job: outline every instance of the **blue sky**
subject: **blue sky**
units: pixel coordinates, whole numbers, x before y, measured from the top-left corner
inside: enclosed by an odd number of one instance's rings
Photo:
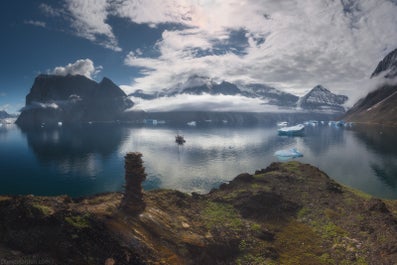
[[[353,100],[364,95],[372,86],[368,78],[378,62],[389,52],[397,47],[397,0],[325,0],[321,1],[303,0],[148,0],[143,1],[133,0],[6,0],[1,2],[0,26],[2,37],[0,43],[1,64],[0,87],[0,108],[14,113],[24,105],[24,100],[36,76],[41,73],[68,74],[82,74],[99,82],[106,75],[127,92],[141,89],[150,92],[171,88],[187,80],[189,76],[196,74],[219,80],[224,80],[241,83],[263,83],[300,96],[319,83],[338,93],[348,94]]]

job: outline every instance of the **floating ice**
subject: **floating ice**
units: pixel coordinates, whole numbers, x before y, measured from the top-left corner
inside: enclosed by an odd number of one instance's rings
[[[282,122],[278,122],[277,125],[279,127],[284,127],[288,126],[288,122],[284,121]]]
[[[191,121],[186,123],[188,124],[186,125],[191,126],[196,126],[197,125],[196,121]]]
[[[279,129],[278,130],[279,135],[299,135],[303,133],[305,126],[303,124],[299,124],[297,125],[288,127],[284,127]]]
[[[286,160],[299,157],[303,157],[303,154],[299,152],[296,148],[292,148],[290,149],[280,150],[275,152],[274,155],[275,156],[276,156],[281,160]]]

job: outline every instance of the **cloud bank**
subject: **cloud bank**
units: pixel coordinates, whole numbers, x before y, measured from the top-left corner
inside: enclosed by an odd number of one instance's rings
[[[140,69],[142,76],[134,80],[132,87],[149,91],[171,88],[194,74],[244,83],[264,83],[298,95],[302,95],[317,84],[322,84],[335,92],[349,95],[355,93],[364,94],[361,84],[368,78],[378,62],[397,45],[397,2],[388,0],[325,0],[321,1],[303,0],[226,0],[148,0],[142,1],[120,0],[65,0],[65,5],[59,10],[45,6],[41,8],[49,14],[67,19],[75,34],[115,51],[122,51],[113,27],[109,21],[110,17],[124,18],[133,23],[144,24],[150,27],[165,27],[160,39],[151,46],[158,55],[130,52],[127,46],[124,63],[129,66]]]
[[[81,75],[86,76],[86,77],[91,79],[102,70],[102,66],[99,66],[95,67],[93,61],[89,59],[80,59],[76,61],[77,62],[67,64],[66,66],[59,66],[50,71],[52,74],[65,76],[70,74],[71,75]]]
[[[172,97],[163,97],[152,100],[145,100],[138,98],[131,97],[131,99],[135,104],[131,110],[143,110],[149,112],[162,112],[183,110],[196,111],[211,109],[211,111],[226,112],[276,112],[288,111],[278,108],[277,106],[264,104],[263,99],[253,98],[249,98],[241,96],[221,95],[208,95],[210,94],[197,95],[182,94]]]

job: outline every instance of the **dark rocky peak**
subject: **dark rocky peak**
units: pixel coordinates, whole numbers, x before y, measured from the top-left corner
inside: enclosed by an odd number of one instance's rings
[[[108,96],[113,97],[117,96],[120,97],[127,96],[120,88],[109,79],[105,77],[104,77],[100,83],[99,84],[99,92]]]
[[[93,91],[97,85],[96,82],[84,76],[80,75],[68,75],[64,76],[56,75],[42,75],[37,76],[29,93],[26,97],[26,106],[34,102],[45,102],[61,100],[66,100],[72,95],[78,95],[82,98],[89,96]]]
[[[334,94],[329,90],[321,85],[317,85],[302,98],[307,102],[327,103],[330,104],[344,104],[348,99],[348,97],[344,95],[338,95]]]
[[[333,111],[344,111],[344,107],[342,106],[348,99],[348,97],[344,95],[338,95],[334,94],[330,91],[321,85],[317,85],[304,96],[300,100],[300,107],[304,109],[322,109],[326,110],[327,109]]]
[[[229,82],[223,81],[219,84],[214,84],[212,88],[212,93],[215,94],[234,95],[241,93],[240,89],[234,84],[233,84]]]
[[[200,81],[204,81],[202,80],[195,80],[195,82],[190,83],[193,84],[198,84],[201,82],[201,85],[194,86],[190,86],[183,89],[181,93],[190,94],[197,94],[195,95],[206,93],[216,95],[216,94],[229,95],[234,95],[239,94],[242,92],[241,91],[236,85],[226,81],[222,81],[222,82],[218,84],[213,81],[210,81],[206,83]]]
[[[119,119],[121,114],[124,110],[133,106],[133,103],[122,90],[109,79],[105,78],[99,83],[84,76],[80,75],[68,75],[64,76],[54,75],[39,75],[35,80],[33,85],[29,93],[26,97],[26,105],[23,109],[17,121],[17,125],[24,126],[39,125],[43,123],[48,124],[56,124],[61,121],[70,123],[91,121],[110,121]]]
[[[3,110],[0,110],[0,119],[3,119],[13,117],[12,115]]]
[[[122,90],[109,79],[105,77],[99,84],[93,80],[81,75],[68,75],[64,76],[56,75],[39,75],[35,80],[30,92],[26,98],[26,104],[28,105],[34,102],[49,102],[69,99],[71,95],[77,95],[84,100],[90,100],[96,97],[105,97],[109,98],[118,97],[125,97],[126,95]]]
[[[329,90],[321,85],[316,85],[310,92],[310,93],[314,93],[318,91],[319,92],[327,93],[331,93]]]
[[[397,76],[397,49],[395,49],[387,55],[386,56],[377,66],[374,72],[372,73],[371,78],[377,76],[382,73],[385,73],[384,77],[387,78],[392,78]]]
[[[213,81],[208,77],[196,74],[193,75],[189,77],[185,83],[183,85],[184,87],[188,87],[199,86],[207,84],[211,84]]]

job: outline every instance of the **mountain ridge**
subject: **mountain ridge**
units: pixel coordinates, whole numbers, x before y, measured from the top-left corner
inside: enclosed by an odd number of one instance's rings
[[[39,125],[44,123],[49,124],[56,124],[59,122],[73,123],[74,122],[84,122],[94,120],[99,120],[103,121],[110,120],[114,120],[126,109],[133,106],[133,103],[122,90],[109,79],[105,77],[99,83],[84,76],[80,75],[68,75],[64,76],[56,75],[39,75],[35,79],[31,89],[26,98],[25,107],[21,109],[21,113],[16,122],[18,125],[23,126]]]
[[[343,105],[347,100],[347,96],[334,94],[320,85],[315,87],[304,96],[300,97],[280,90],[264,84],[255,83],[247,84],[236,84],[223,80],[221,82],[217,82],[209,78],[197,75],[193,75],[184,82],[178,84],[175,88],[165,89],[160,92],[156,92],[152,94],[148,94],[139,89],[129,95],[129,96],[141,98],[147,100],[151,100],[163,97],[170,97],[182,94],[197,95],[209,94],[210,95],[237,95],[249,98],[257,98],[263,100],[263,104],[267,104],[285,108],[291,108],[291,110],[299,106],[308,111],[318,111],[345,112]],[[319,99],[315,103],[315,97],[311,96],[318,90],[318,87],[322,87],[322,89],[317,97]]]
[[[354,122],[374,124],[382,124],[392,126],[397,126],[397,83],[394,79],[397,75],[397,48],[387,55],[381,60],[372,74],[371,78],[379,77],[382,72],[384,74],[379,78],[383,78],[384,84],[380,85],[374,90],[370,92],[364,97],[359,100],[350,110],[348,110],[343,118],[348,121]]]

